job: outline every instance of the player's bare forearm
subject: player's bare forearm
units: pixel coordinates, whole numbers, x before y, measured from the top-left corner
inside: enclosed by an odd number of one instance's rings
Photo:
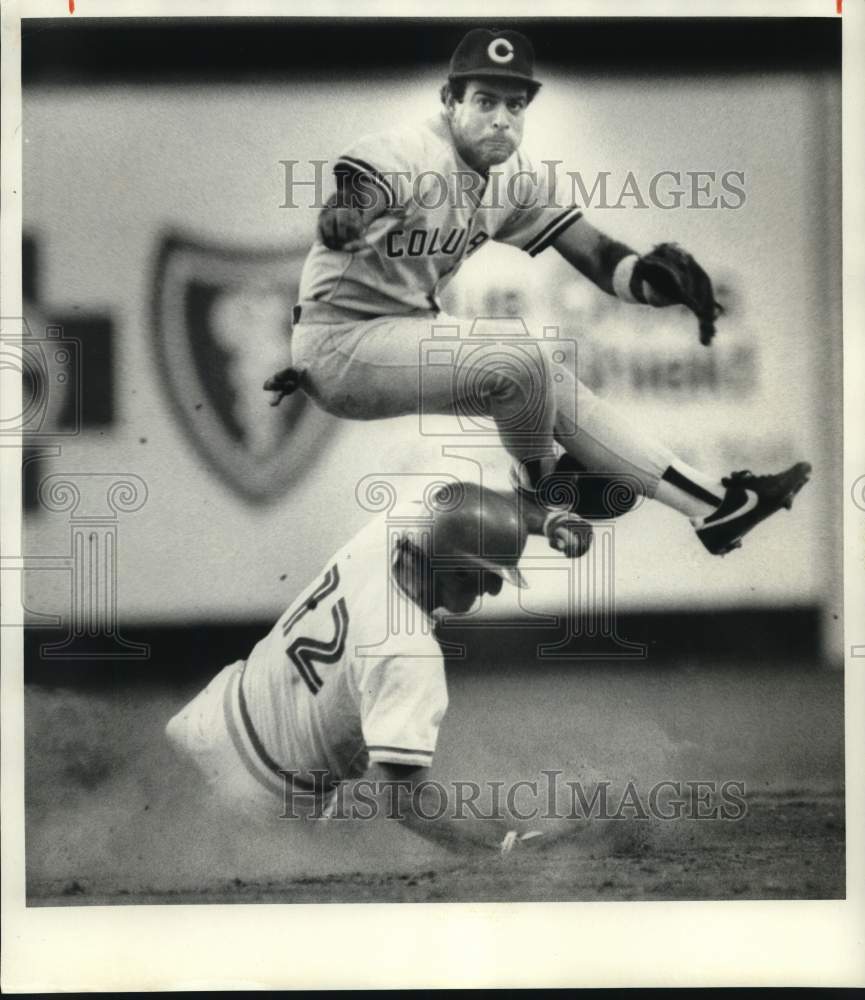
[[[554,241],[555,248],[573,267],[607,293],[613,295],[613,276],[617,264],[624,258],[637,253],[628,246],[605,235],[581,217]]]
[[[404,827],[419,836],[451,851],[462,853],[468,850],[484,853],[498,849],[508,831],[508,825],[502,820],[497,818],[453,817],[452,802],[442,802],[438,794],[434,793],[430,797],[422,795],[404,803],[405,808],[399,816],[399,820]],[[445,815],[438,816],[444,805]]]
[[[491,851],[503,855],[509,854],[516,846],[530,844],[535,850],[537,846],[546,847],[548,839],[546,830],[531,830],[520,832],[516,829],[517,823],[502,818],[486,817],[462,817],[458,819],[450,818],[450,803],[439,804],[438,796],[433,806],[440,811],[443,805],[447,805],[449,814],[439,819],[425,819],[420,810],[409,811],[401,821],[403,826],[425,839],[454,852],[464,853],[470,851],[480,856],[489,856]],[[575,831],[572,825],[565,829],[559,830],[549,839],[551,843],[574,836]]]
[[[376,789],[376,797],[382,814],[397,821],[413,833],[448,850],[463,853],[468,850],[483,853],[498,850],[509,828],[504,819],[474,815],[457,816],[453,801],[449,800],[445,785],[430,783],[427,768],[411,768],[400,765],[376,764],[364,776]]]

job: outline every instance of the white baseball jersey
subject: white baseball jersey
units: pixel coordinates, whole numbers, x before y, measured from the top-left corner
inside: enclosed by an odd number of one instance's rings
[[[486,182],[461,159],[453,144],[447,120],[442,113],[421,126],[364,137],[338,159],[334,172],[359,175],[364,185],[375,185],[386,198],[388,210],[371,224],[365,235],[372,249],[354,253],[329,250],[317,239],[305,262],[300,285],[300,303],[316,300],[372,316],[399,315],[438,309],[437,297],[465,260],[491,239],[521,248],[533,256],[545,249],[583,214],[575,206],[556,205],[541,174],[535,174],[528,158],[517,149],[505,163],[490,168]]]
[[[313,783],[315,771],[328,771],[327,784],[359,776],[375,761],[424,766],[431,765],[439,728],[448,703],[442,652],[432,633],[432,620],[395,585],[392,575],[396,539],[385,518],[376,518],[346,545],[285,612],[268,635],[255,646],[243,669],[236,697],[231,698],[229,726],[244,737],[234,741],[244,751],[246,770],[277,794],[282,794],[281,769],[293,771],[302,782]]]

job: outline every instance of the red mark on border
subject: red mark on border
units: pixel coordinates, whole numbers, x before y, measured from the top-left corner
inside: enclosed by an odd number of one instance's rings
[[[75,0],[68,0],[68,6],[70,14],[74,14],[75,10]],[[839,5],[842,0],[838,0]]]
[[[836,11],[838,15],[841,15],[842,13],[843,0],[836,0]],[[71,4],[75,0],[70,0]]]

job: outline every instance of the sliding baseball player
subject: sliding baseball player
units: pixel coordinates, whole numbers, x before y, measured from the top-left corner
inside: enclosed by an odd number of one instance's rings
[[[379,797],[379,815],[391,815],[411,830],[446,847],[482,846],[507,853],[534,831],[518,832],[502,819],[459,819],[427,782],[448,700],[442,651],[433,633],[434,617],[442,611],[457,615],[469,612],[484,594],[498,595],[504,582],[526,586],[517,565],[526,543],[526,525],[511,500],[471,483],[455,483],[437,490],[427,502],[405,505],[397,515],[376,517],[324,565],[245,660],[228,665],[167,724],[167,736],[178,753],[198,767],[216,801],[253,822],[256,817],[321,818],[332,812],[338,788],[362,776]]]

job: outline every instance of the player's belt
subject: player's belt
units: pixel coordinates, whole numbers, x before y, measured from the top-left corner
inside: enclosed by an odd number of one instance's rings
[[[299,303],[293,307],[292,320],[294,326],[300,323],[327,324],[358,322],[377,318],[374,314],[366,313],[352,309],[321,302],[310,301]]]
[[[385,315],[392,317],[399,315],[404,315],[408,318],[429,316],[434,318],[440,310],[436,306],[428,311],[420,309],[402,314],[377,314],[361,312],[357,310],[320,302],[311,301],[297,304],[293,307],[292,318],[292,323],[295,327],[298,323],[323,324],[354,323],[373,320]]]

